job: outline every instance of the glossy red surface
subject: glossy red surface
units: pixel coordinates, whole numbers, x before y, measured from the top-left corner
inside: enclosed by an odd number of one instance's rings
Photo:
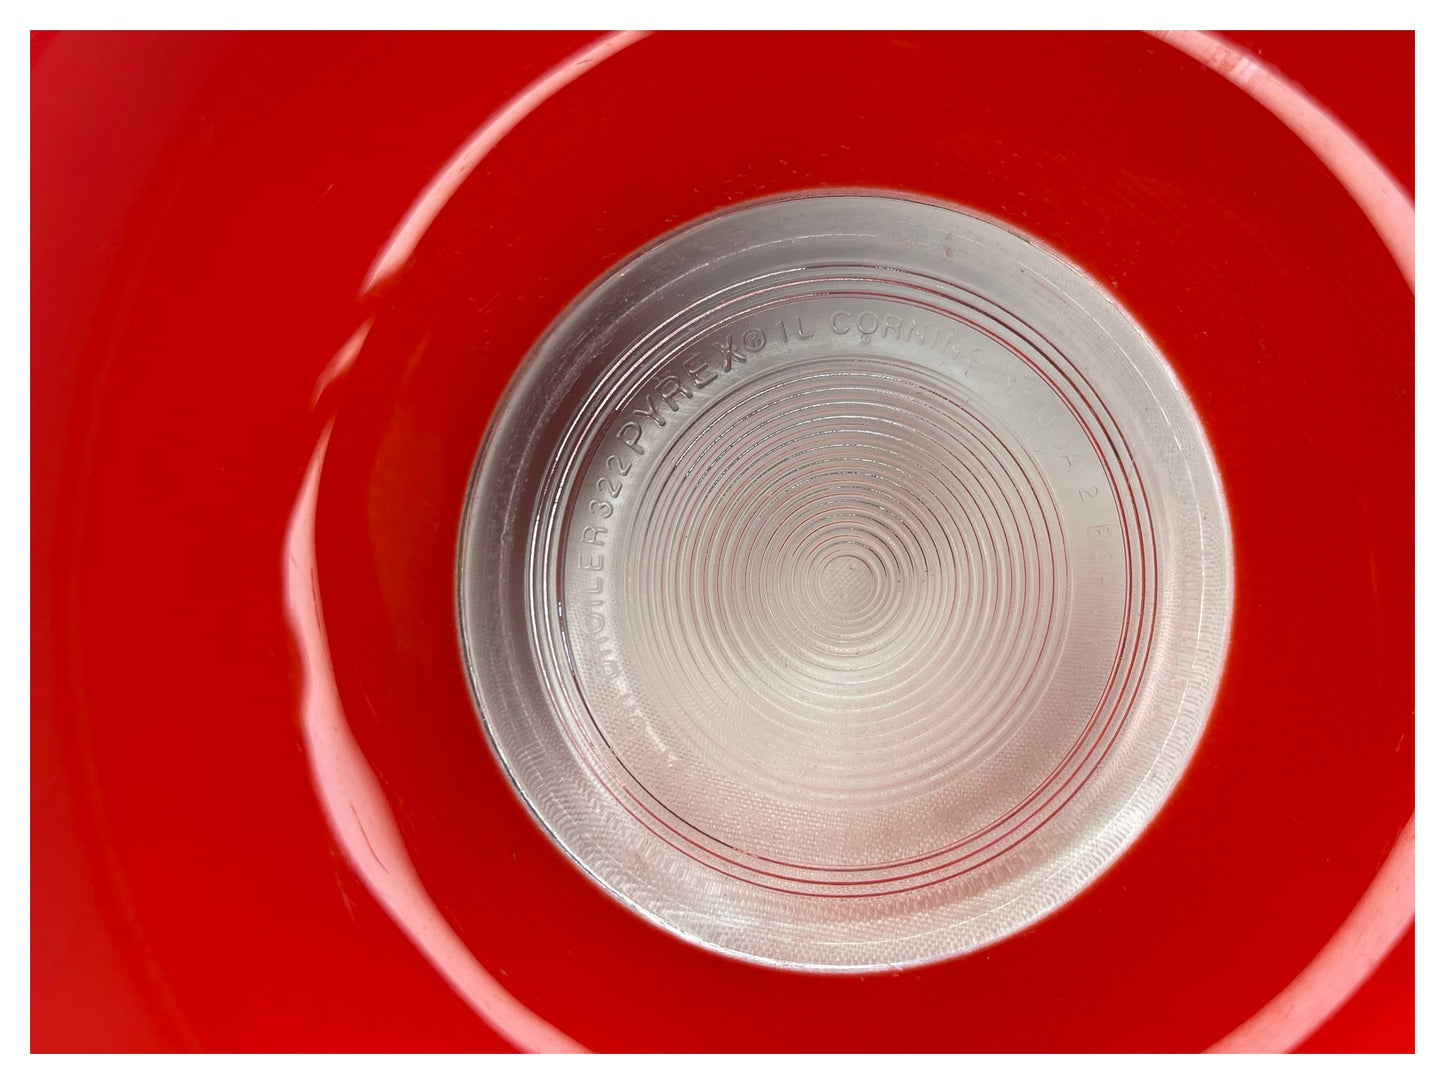
[[[1413,296],[1371,226],[1331,174],[1281,123],[1212,71],[1145,35],[658,35],[627,46],[545,100],[494,145],[390,276],[362,287],[400,220],[460,145],[522,88],[593,40],[590,35],[56,35],[32,46],[32,1043],[36,1049],[508,1049],[412,944],[359,878],[324,814],[301,705],[306,661],[285,608],[288,526],[324,433],[315,511],[315,580],[339,702],[427,893],[478,963],[539,1017],[592,1049],[1203,1049],[1246,1021],[1313,959],[1369,884],[1413,809]],[[642,922],[579,874],[535,829],[492,761],[470,701],[456,640],[452,581],[463,490],[490,408],[523,352],[575,294],[620,257],[673,226],[742,198],[830,185],[900,189],[969,205],[1038,235],[1105,283],[1171,357],[1211,436],[1233,515],[1238,573],[1234,643],[1214,717],[1186,779],[1147,834],[1093,887],[1033,929],[967,958],[896,974],[842,977],[780,973],[708,954]],[[1352,123],[1407,185],[1413,185],[1412,36],[1239,35]],[[1361,996],[1311,1041],[1318,1049],[1413,1045],[1410,937]]]

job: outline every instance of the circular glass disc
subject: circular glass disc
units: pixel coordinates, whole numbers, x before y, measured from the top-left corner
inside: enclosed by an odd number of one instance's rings
[[[688,226],[622,263],[582,296],[527,357],[499,407],[476,464],[460,546],[459,599],[464,650],[487,733],[518,792],[562,849],[618,898],[676,933],[715,949],[776,965],[817,969],[892,968],[966,952],[1030,924],[1080,891],[1137,836],[1176,783],[1203,728],[1222,667],[1231,611],[1230,543],[1221,491],[1198,420],[1162,356],[1096,284],[1027,237],[957,210],[891,196],[832,195],[765,201]]]

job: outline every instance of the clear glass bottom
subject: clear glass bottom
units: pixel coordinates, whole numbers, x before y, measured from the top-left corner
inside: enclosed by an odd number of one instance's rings
[[[1161,356],[1095,283],[1024,236],[957,210],[887,196],[837,195],[775,200],[727,212],[668,236],[597,282],[538,344],[503,399],[476,464],[460,551],[459,602],[464,646],[487,735],[532,813],[576,862],[640,913],[697,943],[774,965],[820,969],[891,968],[965,952],[1028,925],[1082,889],[1140,832],[1178,779],[1205,723],[1223,662],[1233,592],[1227,522],[1217,477],[1196,417]]]

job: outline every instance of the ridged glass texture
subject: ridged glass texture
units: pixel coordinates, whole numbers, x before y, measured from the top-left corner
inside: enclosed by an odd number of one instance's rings
[[[901,198],[837,194],[757,203],[692,225],[631,258],[597,283],[536,346],[503,399],[477,462],[459,557],[459,600],[464,646],[485,728],[518,791],[564,850],[617,897],[674,932],[713,948],[781,966],[821,969],[893,968],[964,952],[1022,928],[1078,893],[1140,832],[1178,779],[1203,728],[1222,666],[1231,606],[1231,558],[1222,495],[1198,421],[1160,354],[1097,285],[1026,237],[959,211]]]

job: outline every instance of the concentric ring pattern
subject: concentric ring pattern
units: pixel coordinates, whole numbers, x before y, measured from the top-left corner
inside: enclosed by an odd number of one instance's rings
[[[750,821],[715,834],[752,854],[846,867],[910,858],[887,823],[876,842],[859,838],[860,810],[895,813],[935,802],[940,790],[997,740],[1034,700],[1058,648],[1065,568],[1061,525],[1044,486],[1020,451],[924,374],[895,363],[828,359],[750,380],[709,409],[640,493],[621,572],[636,587],[619,607],[618,641],[629,644],[629,687],[655,691],[652,729],[667,731],[667,753],[692,760],[694,777],[672,788],[665,770],[649,788],[664,805],[697,825],[708,821],[706,790],[729,787],[753,798]],[[815,825],[804,844],[796,835],[798,820]]]
[[[681,442],[641,495],[623,575],[642,588],[625,599],[619,637],[634,644],[638,682],[664,690],[685,742],[751,784],[787,800],[887,801],[895,795],[932,790],[956,761],[966,760],[1002,728],[1045,656],[1062,569],[1054,566],[1062,531],[1018,453],[959,402],[901,365],[829,359],[751,381],[707,410],[697,436]]]
[[[1197,423],[1159,355],[1093,284],[1021,237],[956,211],[881,197],[841,196],[759,204],[680,232],[601,282],[529,358],[495,422],[473,483],[460,575],[463,632],[489,737],[537,818],[584,868],[645,915],[702,944],[777,964],[823,968],[896,966],[966,950],[1038,918],[1086,883],[1141,829],[1187,761],[1217,681],[1231,601],[1224,507]]]

